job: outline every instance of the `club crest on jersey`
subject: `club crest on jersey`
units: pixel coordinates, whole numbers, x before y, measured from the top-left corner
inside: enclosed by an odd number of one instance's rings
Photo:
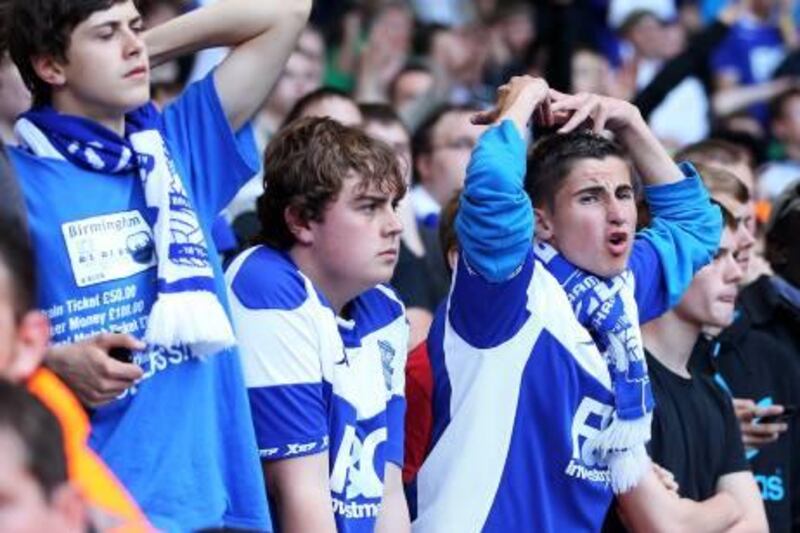
[[[388,341],[382,340],[378,340],[378,346],[380,351],[385,382],[387,390],[392,390],[392,380],[394,369],[392,364],[395,357],[396,353],[392,345]]]

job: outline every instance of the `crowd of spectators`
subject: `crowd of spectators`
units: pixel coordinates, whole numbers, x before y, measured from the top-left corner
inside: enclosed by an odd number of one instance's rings
[[[480,529],[556,530],[562,525],[611,531],[682,530],[800,531],[800,60],[800,2],[785,0],[260,0],[141,0],[10,0],[1,7],[0,109],[0,440],[9,452],[0,463],[0,527],[3,531],[190,530],[217,528],[300,531],[447,531],[449,523]],[[536,425],[536,412],[503,404],[506,388],[474,377],[494,370],[469,361],[520,351],[514,328],[542,306],[514,300],[544,283],[525,269],[551,252],[512,247],[537,235],[590,275],[636,285],[636,340],[651,377],[642,416],[652,425],[652,473],[634,491],[605,471],[603,494],[571,494],[577,518],[561,519],[565,502],[538,496],[520,513],[515,495],[549,488],[534,460],[520,459],[493,478],[460,472],[474,447],[488,442],[476,420],[499,425],[506,415],[463,407],[481,401],[518,417],[508,424]],[[551,174],[558,183],[589,159],[626,177],[613,193],[632,200],[608,223],[650,231],[653,252],[633,253],[630,280],[618,271],[598,272],[567,254],[566,221],[553,215],[558,184],[544,200],[529,176]],[[582,378],[558,374],[570,384],[546,393],[579,398],[563,432],[571,441],[564,477],[595,476],[594,461],[575,451],[617,417],[590,407],[580,428]],[[120,89],[110,73],[141,63],[148,88]],[[397,251],[379,254],[390,269],[375,270],[359,255],[381,239],[396,239]],[[554,316],[540,328],[555,331],[571,307],[548,293]],[[586,329],[602,351],[613,342],[577,321],[564,350]],[[480,520],[482,501],[460,483],[495,484]],[[379,231],[346,215],[350,205],[384,224]],[[705,193],[674,192],[679,180],[703,182]],[[536,340],[524,355],[551,354]],[[122,58],[96,52],[113,41]],[[529,141],[528,175],[517,168]],[[717,229],[712,215],[718,207],[724,223]]]

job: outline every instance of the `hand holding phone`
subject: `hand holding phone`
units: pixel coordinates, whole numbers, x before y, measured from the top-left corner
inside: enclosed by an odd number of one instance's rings
[[[779,414],[768,416],[763,417],[759,419],[758,423],[762,424],[783,423],[787,423],[797,415],[798,411],[796,405],[783,405],[783,412]]]

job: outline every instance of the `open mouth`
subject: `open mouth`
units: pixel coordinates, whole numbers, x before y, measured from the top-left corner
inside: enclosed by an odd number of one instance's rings
[[[628,233],[623,231],[618,231],[610,234],[607,240],[609,250],[613,256],[618,256],[623,255],[627,251],[629,239]]]

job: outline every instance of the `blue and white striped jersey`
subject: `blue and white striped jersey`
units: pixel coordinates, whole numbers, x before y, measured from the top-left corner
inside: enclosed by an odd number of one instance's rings
[[[382,501],[384,472],[387,461],[402,467],[403,454],[404,376],[408,334],[403,305],[388,287],[378,286],[361,294],[347,305],[348,319],[336,316],[324,297],[298,269],[288,255],[265,246],[256,246],[235,259],[227,274],[232,313],[241,352],[261,460],[270,461],[324,452],[330,453],[330,482],[333,510],[339,531],[372,531]]]
[[[438,311],[427,342],[433,381],[433,425],[430,452],[408,490],[415,532],[599,531],[612,498],[607,466],[599,462],[586,443],[609,422],[614,406],[614,393],[607,365],[587,330],[578,323],[564,289],[533,254],[533,221],[530,202],[522,187],[525,170],[525,144],[511,122],[507,121],[483,134],[473,153],[456,222],[461,251],[449,299]],[[645,189],[654,219],[652,227],[636,237],[625,278],[634,291],[622,291],[629,317],[645,322],[664,312],[682,296],[694,273],[714,256],[722,220],[691,165],[681,167],[687,179],[673,184]]]

